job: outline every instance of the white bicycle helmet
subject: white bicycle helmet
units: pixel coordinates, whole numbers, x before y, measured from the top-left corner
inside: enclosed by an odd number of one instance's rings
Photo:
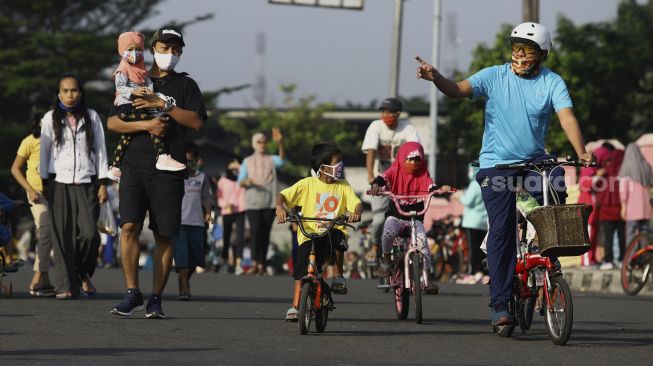
[[[543,25],[531,22],[526,22],[516,26],[512,31],[510,35],[510,42],[513,43],[520,43],[519,42],[539,47],[542,51],[549,52],[552,45],[550,33]]]

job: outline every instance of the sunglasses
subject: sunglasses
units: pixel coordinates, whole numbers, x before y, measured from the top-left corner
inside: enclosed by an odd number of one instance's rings
[[[257,143],[255,144],[265,144],[268,142],[264,140],[260,140],[255,142]]]
[[[412,157],[405,159],[408,161],[421,162],[422,160],[422,158],[418,156],[414,156],[416,157]]]
[[[528,44],[520,43],[512,43],[511,46],[512,52],[516,53],[520,51],[521,50],[523,50],[525,54],[530,54],[535,53],[539,50],[536,47]]]

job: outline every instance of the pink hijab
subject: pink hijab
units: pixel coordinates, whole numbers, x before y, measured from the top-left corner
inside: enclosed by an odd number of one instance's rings
[[[386,187],[392,192],[399,195],[424,194],[428,191],[433,182],[427,169],[427,164],[425,160],[423,147],[420,143],[414,142],[406,142],[400,146],[396,158],[391,166],[381,175],[386,180]],[[422,161],[420,168],[416,173],[412,174],[407,173],[404,167],[406,159],[415,156],[419,156]]]
[[[123,54],[127,49],[131,43],[136,43],[143,51],[144,47],[144,38],[143,33],[132,31],[130,32],[125,32],[120,35],[118,39],[118,52],[121,57],[121,61],[114,73],[114,75],[119,72],[125,74],[130,81],[140,84],[144,84],[148,73],[145,67],[144,59],[143,57],[135,64],[130,64],[123,56]]]

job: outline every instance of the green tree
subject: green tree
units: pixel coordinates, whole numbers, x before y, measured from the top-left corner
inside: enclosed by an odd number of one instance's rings
[[[221,115],[219,123],[226,131],[237,134],[240,142],[236,149],[236,153],[243,155],[251,151],[250,141],[253,133],[262,132],[269,136],[272,128],[277,127],[281,129],[284,136],[284,145],[287,155],[287,162],[282,170],[297,177],[306,176],[309,170],[309,159],[312,146],[321,141],[331,141],[337,144],[345,155],[360,152],[361,142],[355,131],[348,128],[343,120],[324,119],[325,112],[333,110],[334,106],[328,103],[316,103],[316,96],[308,96],[296,98],[294,94],[296,87],[294,83],[279,87],[284,94],[284,109],[279,109],[272,106],[268,106],[255,110],[244,120],[232,118],[227,115]],[[277,147],[270,143],[269,149],[271,153],[276,152]]]

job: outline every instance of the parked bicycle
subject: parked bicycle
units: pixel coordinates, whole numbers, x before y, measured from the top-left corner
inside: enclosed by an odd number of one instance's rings
[[[415,320],[417,324],[422,324],[422,294],[429,286],[430,276],[428,272],[430,265],[425,257],[419,249],[417,241],[417,233],[416,218],[425,214],[429,207],[431,198],[435,195],[452,193],[456,190],[452,188],[448,191],[436,190],[424,195],[396,195],[388,191],[380,191],[376,194],[388,196],[394,203],[398,212],[402,215],[411,218],[410,224],[399,237],[395,238],[392,255],[392,263],[390,268],[389,287],[393,290],[395,310],[398,318],[404,320],[408,317],[410,293],[414,295]],[[422,211],[414,211],[406,212],[401,207],[399,200],[409,200],[425,203]],[[373,193],[369,190],[368,195]]]
[[[431,249],[432,257],[432,270],[434,279],[440,281],[445,273],[449,273],[452,278],[456,278],[458,275],[467,273],[469,269],[469,246],[467,236],[464,229],[460,225],[460,219],[448,214],[446,217],[440,220],[433,220],[431,228],[427,234],[433,241],[433,245]]]
[[[513,296],[509,303],[509,311],[523,332],[530,328],[536,303],[539,297],[544,314],[547,332],[555,345],[566,345],[571,333],[573,322],[573,305],[572,296],[569,286],[563,277],[561,269],[556,258],[560,256],[578,256],[588,251],[590,247],[587,223],[592,207],[584,204],[563,205],[550,203],[549,188],[551,184],[548,178],[551,171],[559,166],[585,166],[582,162],[575,161],[559,162],[553,159],[549,159],[536,163],[498,164],[495,169],[525,170],[538,172],[542,178],[544,199],[542,206],[535,208],[526,215],[526,220],[532,223],[536,232],[537,238],[527,242],[527,224],[524,219],[518,224],[521,234],[517,247],[517,260],[513,282]],[[511,325],[493,326],[494,332],[503,337],[510,337],[515,329],[515,321]]]
[[[302,284],[298,314],[298,327],[301,335],[308,334],[313,317],[315,320],[315,328],[318,333],[324,332],[327,324],[329,311],[335,310],[330,287],[323,279],[322,273],[328,264],[325,260],[324,269],[317,265],[316,239],[326,236],[334,226],[345,226],[355,229],[353,226],[347,223],[347,217],[343,217],[334,219],[323,218],[303,217],[300,212],[290,212],[288,221],[297,223],[300,230],[311,242],[311,248],[309,256],[309,262],[307,270],[307,275],[301,279]],[[304,221],[317,221],[327,223],[327,227],[320,233],[309,233],[305,230]]]
[[[650,276],[651,270],[653,266],[653,243],[651,240],[652,229],[646,228],[635,236],[628,245],[624,253],[621,271],[621,279],[622,287],[625,293],[631,296],[635,296],[642,290]]]

